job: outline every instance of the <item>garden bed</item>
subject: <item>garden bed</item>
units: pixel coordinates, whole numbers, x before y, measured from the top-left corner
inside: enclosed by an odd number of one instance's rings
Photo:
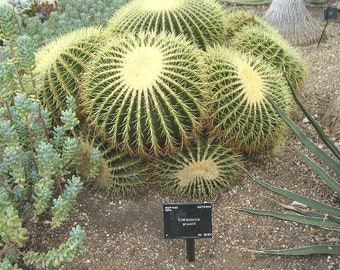
[[[156,187],[147,187],[134,197],[108,198],[88,187],[80,194],[79,203],[73,212],[70,225],[80,224],[87,232],[86,251],[78,256],[72,264],[63,266],[59,269],[100,269],[104,270],[121,269],[281,269],[339,269],[340,257],[319,255],[300,257],[286,257],[263,255],[255,251],[263,249],[289,248],[322,243],[334,244],[333,240],[339,240],[340,235],[330,231],[320,229],[315,227],[250,215],[239,211],[241,207],[252,208],[281,209],[275,202],[290,203],[283,199],[266,191],[245,177],[233,190],[213,201],[213,239],[196,240],[196,262],[186,261],[185,240],[165,240],[163,234],[163,218],[162,207],[163,203],[180,202],[180,199],[171,197]],[[337,97],[340,84],[339,68],[340,50],[340,25],[339,20],[328,24],[326,31],[328,39],[317,48],[316,44],[298,48],[310,64],[310,77],[300,99],[319,122],[331,100]],[[247,168],[270,183],[305,194],[314,198],[330,202],[333,194],[321,182],[296,154],[296,148],[304,149],[293,134],[289,133],[278,149],[276,157],[258,156],[247,161]],[[42,233],[39,245],[47,248],[55,246],[57,242],[62,242],[69,232],[65,230],[52,234]],[[322,5],[308,8],[320,26],[324,26]],[[317,139],[308,123],[301,114],[297,114],[296,120],[312,138]],[[251,7],[260,16],[269,6]],[[331,139],[339,146],[340,140],[338,136],[331,134]],[[228,6],[228,8],[241,8]]]

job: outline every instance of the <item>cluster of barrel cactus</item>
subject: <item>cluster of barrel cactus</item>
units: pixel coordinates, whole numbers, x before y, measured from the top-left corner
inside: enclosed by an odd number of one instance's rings
[[[84,156],[87,148],[98,149],[102,154],[97,156],[97,170],[90,166],[92,158],[80,170],[85,176],[112,193],[134,189],[143,184],[154,181],[176,193],[198,199],[210,198],[226,190],[239,179],[242,171],[242,153],[254,153],[273,147],[284,132],[283,122],[271,104],[271,100],[277,102],[288,115],[292,110],[292,98],[285,78],[289,79],[297,91],[301,90],[307,77],[306,64],[298,53],[273,29],[252,13],[229,13],[215,0],[175,0],[169,1],[133,0],[117,11],[107,25],[100,28],[85,29],[71,33],[48,45],[39,52],[37,70],[42,79],[41,99],[51,111],[56,122],[60,117],[60,110],[64,108],[68,96],[73,96],[78,103],[78,116],[82,124],[79,133],[84,135]]]

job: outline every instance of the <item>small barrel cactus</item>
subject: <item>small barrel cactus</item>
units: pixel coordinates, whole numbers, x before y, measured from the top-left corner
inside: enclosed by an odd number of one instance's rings
[[[158,159],[154,162],[154,173],[155,177],[162,187],[175,194],[196,199],[210,199],[221,193],[225,192],[233,186],[240,178],[243,161],[240,155],[236,153],[230,148],[214,143],[212,140],[203,139],[194,141],[190,146],[184,148],[177,154]]]
[[[227,27],[226,32],[227,41],[232,39],[237,33],[241,32],[243,27],[248,26],[258,26],[264,29],[264,31],[277,31],[272,27],[265,21],[261,18],[257,16],[252,12],[243,10],[236,10],[231,12],[227,13],[226,18],[226,23]]]
[[[285,74],[287,78],[297,92],[301,91],[305,83],[308,76],[308,68],[306,62],[298,52],[280,35],[274,31],[268,31],[258,26],[242,27],[242,31],[237,34],[232,41],[232,47],[233,47],[244,52],[248,52],[256,56],[262,57],[266,61],[272,64]]]
[[[66,101],[68,96],[73,96],[78,104],[79,96],[81,77],[86,67],[87,62],[92,59],[94,54],[105,41],[108,33],[100,28],[96,27],[89,27],[78,30],[76,30],[57,39],[41,49],[37,54],[36,61],[37,61],[36,72],[41,78],[42,89],[39,97],[44,105],[48,108],[52,115],[54,121],[59,122],[60,115],[61,111],[66,109]]]
[[[291,109],[292,99],[289,89],[282,75],[274,67],[260,59],[248,54],[244,54],[238,51],[224,47],[210,48],[205,55],[208,76],[207,81],[212,92],[212,104],[213,108],[212,117],[213,126],[212,133],[218,136],[223,135],[221,136],[239,150],[249,153],[273,146],[276,140],[283,132],[284,124],[279,115],[270,102],[269,97],[276,102],[283,108],[285,112],[289,113]]]
[[[95,129],[102,130],[115,146],[132,153],[144,156],[172,152],[179,146],[186,143],[193,134],[200,130],[200,118],[203,112],[202,103],[204,96],[201,90],[202,86],[201,77],[202,59],[200,50],[181,37],[163,33],[159,34],[153,33],[139,33],[138,35],[130,34],[113,37],[90,64],[87,72],[84,76],[83,103],[84,111],[88,116],[89,122]]]
[[[170,32],[176,34],[184,34],[187,38],[200,46],[203,50],[209,45],[222,42],[225,37],[225,12],[223,6],[216,1],[212,0],[173,0],[169,1],[147,0],[134,0],[116,12],[109,22],[108,26],[111,31],[123,33],[129,31],[133,32],[148,31],[153,31],[157,32],[164,31]]]
[[[80,129],[81,139],[81,149],[82,155],[81,162],[78,168],[79,174],[84,178],[85,182],[90,182],[94,184],[94,186],[110,195],[116,195],[125,194],[133,192],[138,188],[144,185],[148,178],[147,167],[145,162],[138,158],[130,156],[128,153],[120,151],[113,147],[110,141],[106,139],[100,134],[94,130],[84,127]]]

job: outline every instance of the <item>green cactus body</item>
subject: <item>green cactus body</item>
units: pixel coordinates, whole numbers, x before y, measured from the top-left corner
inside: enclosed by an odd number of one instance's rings
[[[250,53],[256,56],[262,57],[266,61],[272,64],[282,72],[284,72],[287,78],[291,83],[297,93],[302,89],[308,76],[308,68],[306,63],[299,53],[281,36],[277,32],[271,31],[267,31],[260,27],[256,26],[250,27],[243,27],[241,32],[238,33],[232,41],[232,46],[241,51]]]
[[[104,136],[97,134],[97,132],[88,128],[82,128],[81,133],[81,140],[82,154],[81,163],[78,169],[79,174],[85,179],[85,181],[93,182],[95,186],[104,191],[109,195],[127,194],[136,191],[136,189],[144,185],[148,178],[147,167],[145,162],[138,158],[130,156],[128,153],[120,151],[113,147],[110,141],[104,138]]]
[[[116,12],[109,22],[108,27],[111,31],[116,32],[124,33],[128,31],[136,33],[142,31],[153,31],[158,32],[165,31],[177,34],[184,34],[187,38],[200,46],[203,50],[209,45],[220,43],[224,40],[226,27],[225,22],[225,12],[223,6],[213,0],[170,0],[166,1],[150,0],[134,0]]]
[[[270,32],[277,31],[272,27],[265,21],[261,18],[255,15],[253,12],[241,10],[236,10],[231,12],[227,13],[226,18],[226,23],[227,27],[226,32],[227,41],[232,40],[237,33],[241,32],[243,27],[248,26],[257,26],[261,28],[265,31],[269,31]]]
[[[74,97],[79,104],[79,96],[81,77],[86,67],[87,62],[92,59],[94,54],[107,38],[108,33],[100,28],[94,27],[90,27],[74,31],[57,39],[46,46],[39,51],[36,57],[37,62],[36,71],[41,78],[42,88],[40,94],[40,98],[44,105],[48,108],[52,115],[54,121],[59,122],[61,110],[65,110],[67,106],[66,100],[68,96]]]
[[[273,146],[275,142],[283,132],[284,124],[268,98],[269,97],[279,104],[283,108],[285,112],[290,112],[292,101],[288,87],[281,75],[274,67],[258,58],[248,54],[244,54],[238,51],[226,48],[218,47],[220,48],[211,48],[206,54],[206,60],[208,77],[207,80],[213,94],[213,107],[212,118],[213,126],[212,133],[216,135],[221,136],[235,147],[245,152],[249,153]]]
[[[201,91],[201,72],[202,62],[200,50],[189,44],[184,38],[171,35],[151,33],[145,34],[141,33],[137,36],[130,34],[112,38],[89,66],[89,70],[85,76],[84,101],[83,105],[89,118],[89,122],[94,128],[102,130],[115,146],[133,153],[143,155],[157,155],[161,153],[173,152],[179,146],[186,143],[192,134],[200,130],[200,118],[203,112],[202,103],[204,96]]]
[[[175,194],[186,196],[197,199],[206,199],[215,197],[218,194],[226,191],[230,188],[238,181],[241,174],[241,167],[243,163],[241,156],[237,154],[231,149],[220,144],[215,144],[210,140],[198,140],[175,155],[173,155],[156,160],[154,166],[154,170],[155,178],[160,182],[161,186]]]

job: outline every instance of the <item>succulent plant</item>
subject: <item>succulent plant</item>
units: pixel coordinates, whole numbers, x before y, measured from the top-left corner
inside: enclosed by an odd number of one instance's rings
[[[52,41],[58,37],[64,35],[81,28],[97,26],[97,27],[106,25],[108,21],[116,10],[129,0],[99,0],[95,1],[91,0],[57,0],[57,7],[53,5],[55,1],[50,1],[46,4],[39,1],[34,1],[35,3],[30,13],[33,13],[39,11],[34,17],[27,16],[23,19],[26,26],[23,30],[26,35],[28,35],[35,40],[37,47],[40,47]]]
[[[157,159],[154,164],[154,173],[161,186],[175,194],[186,196],[197,199],[206,199],[215,197],[218,194],[226,191],[233,186],[240,176],[241,172],[241,167],[243,163],[241,156],[228,147],[215,143],[211,140],[205,139],[196,140],[177,154]]]
[[[193,134],[200,130],[200,118],[204,112],[202,104],[204,97],[202,92],[201,69],[202,65],[201,52],[196,46],[192,45],[182,37],[162,33],[158,34],[154,33],[147,33],[131,34],[113,37],[90,64],[87,72],[84,76],[83,103],[84,111],[88,116],[90,125],[97,129],[102,130],[115,146],[133,153],[143,155],[157,155],[163,152],[168,153],[175,151],[177,147],[186,143]]]
[[[223,47],[210,48],[205,55],[208,72],[207,82],[211,88],[212,94],[212,104],[213,108],[212,117],[213,126],[212,133],[218,136],[222,136],[224,140],[231,144],[236,148],[248,153],[272,147],[283,132],[284,124],[280,117],[269,101],[269,98],[276,101],[288,114],[291,110],[292,98],[290,94],[288,86],[282,77],[283,77],[274,67],[260,59],[248,54],[244,54],[239,51]]]
[[[268,31],[258,26],[248,26],[242,28],[242,31],[237,34],[232,41],[232,46],[241,51],[250,53],[256,56],[262,57],[266,61],[272,64],[284,73],[293,86],[295,91],[299,92],[303,87],[308,76],[308,68],[306,62],[298,52],[280,35],[274,31]]]
[[[272,27],[265,21],[261,18],[256,15],[252,12],[243,10],[235,10],[226,14],[226,23],[227,27],[226,31],[227,41],[232,39],[237,33],[241,32],[243,27],[248,26],[257,26],[261,27],[265,31],[277,31]]]
[[[22,22],[17,10],[16,9],[12,4],[7,3],[3,1],[0,1],[0,45],[6,40],[12,39],[20,34]]]
[[[146,0],[134,0],[117,11],[107,25],[111,31],[123,33],[129,31],[133,32],[148,31],[157,31],[155,32],[165,31],[177,34],[184,34],[187,38],[200,46],[203,50],[209,45],[222,42],[225,37],[225,12],[223,6],[214,0],[174,0],[168,1]]]
[[[117,148],[113,147],[110,141],[93,129],[83,127],[80,131],[81,137],[82,160],[78,168],[79,173],[85,180],[85,182],[91,182],[100,190],[104,191],[109,195],[114,195],[125,194],[133,192],[138,188],[144,185],[148,179],[148,175],[147,173],[148,167],[144,161],[137,157],[130,156],[128,153],[117,150]]]
[[[54,121],[59,122],[60,112],[67,107],[66,101],[68,96],[73,96],[78,104],[79,97],[81,77],[86,67],[87,62],[92,59],[94,54],[105,41],[107,37],[107,32],[97,27],[90,27],[74,31],[57,39],[41,49],[38,53],[36,58],[37,62],[36,71],[41,79],[41,84],[42,88],[39,97],[43,103],[51,113]]]

